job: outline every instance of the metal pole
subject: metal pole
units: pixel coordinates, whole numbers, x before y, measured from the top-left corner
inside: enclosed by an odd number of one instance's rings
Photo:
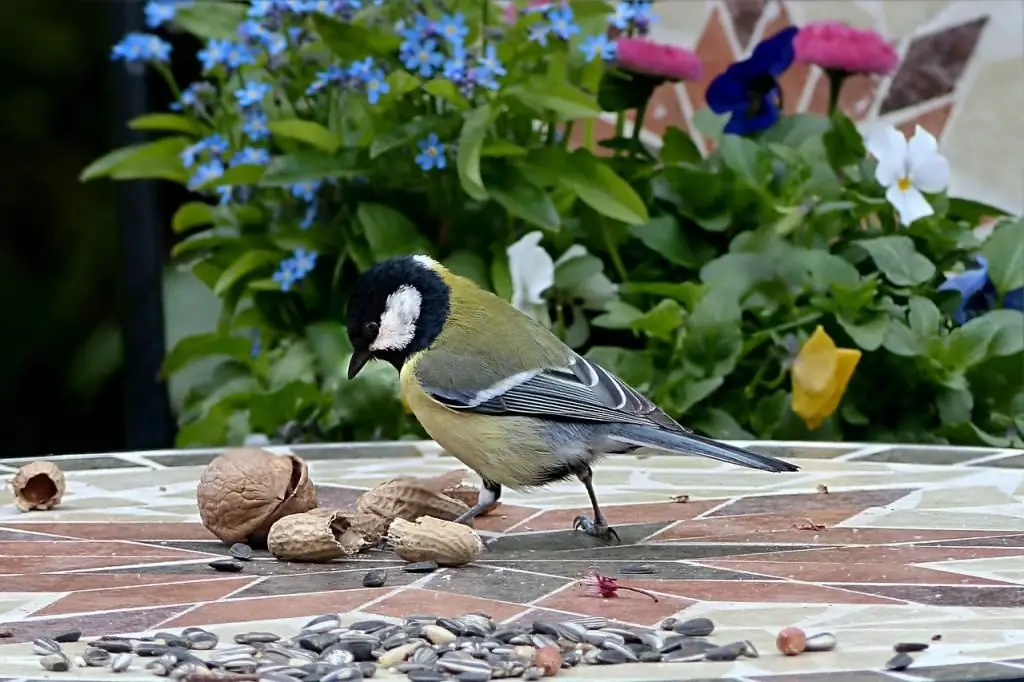
[[[166,384],[158,375],[165,349],[165,328],[162,290],[164,262],[163,239],[163,220],[156,181],[120,181],[115,183],[117,198],[117,216],[121,236],[123,283],[122,329],[125,359],[124,398],[124,444],[127,449],[153,449],[170,447],[173,443],[174,427]],[[128,129],[125,122],[148,111],[148,84],[145,76],[129,73],[121,63],[112,63],[115,145],[120,146],[144,141],[143,134]],[[141,2],[109,2],[108,6],[114,40],[132,31],[145,31]]]

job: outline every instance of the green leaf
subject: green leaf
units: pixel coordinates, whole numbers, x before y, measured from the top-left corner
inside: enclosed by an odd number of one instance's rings
[[[686,162],[699,163],[703,160],[700,152],[692,138],[677,126],[666,129],[662,138],[661,159],[664,164],[674,164]]]
[[[700,268],[707,259],[713,258],[714,252],[706,243],[691,243],[675,217],[667,214],[656,217],[641,225],[630,225],[628,229],[631,235],[638,239],[646,246],[672,263],[692,269]]]
[[[436,78],[423,84],[423,89],[428,93],[441,99],[461,110],[468,110],[471,106],[470,102],[459,92],[458,87],[452,81],[442,78]]]
[[[882,344],[890,352],[901,357],[911,357],[920,356],[924,351],[924,345],[922,341],[909,326],[899,320],[891,319]]]
[[[828,131],[823,135],[823,142],[829,163],[836,170],[859,163],[865,158],[866,154],[862,136],[851,119],[838,108],[830,118],[831,125]]]
[[[597,103],[605,112],[619,112],[644,106],[650,98],[654,90],[666,79],[622,71],[605,71],[599,86],[597,96]]]
[[[692,118],[695,127],[699,133],[716,141],[720,140],[723,136],[724,128],[728,120],[728,115],[722,115],[716,114],[709,108],[706,107],[697,111]]]
[[[673,393],[673,405],[680,414],[684,414],[690,409],[707,398],[724,383],[724,378],[720,376],[713,376],[705,379],[695,380],[689,379],[681,382]]]
[[[557,210],[549,195],[525,176],[520,170],[510,164],[490,164],[483,175],[485,186],[490,196],[509,213],[543,229],[556,231],[560,225],[560,218]]]
[[[79,180],[87,181],[103,177],[109,177],[116,180],[139,179],[165,179],[184,184],[188,177],[180,157],[181,152],[192,142],[191,138],[180,136],[160,138],[154,141],[120,148],[112,151],[91,163],[80,175]]]
[[[686,334],[683,340],[682,350],[687,363],[702,371],[706,378],[725,376],[732,372],[742,353],[743,339],[740,323],[741,312],[732,292],[727,289],[715,287],[708,290],[696,305],[686,324]]]
[[[1024,287],[1024,217],[1015,220],[1001,222],[982,246],[981,252],[988,260],[988,274],[998,292],[1003,295],[1018,288]]]
[[[329,50],[344,61],[360,60],[370,56],[387,59],[399,48],[401,42],[397,35],[362,23],[341,22],[316,12],[312,17],[315,30]]]
[[[264,250],[251,250],[244,253],[222,272],[213,288],[213,294],[220,296],[238,282],[255,271],[270,265],[278,265],[282,259],[281,253]]]
[[[459,138],[456,163],[458,176],[463,190],[471,197],[482,202],[488,198],[488,194],[483,184],[480,167],[480,156],[484,141],[493,116],[493,111],[491,107],[485,104],[473,110],[465,116],[465,120]]]
[[[975,225],[987,218],[996,218],[1009,215],[1006,211],[982,202],[962,198],[948,197],[947,204],[946,216],[955,220],[959,219]]]
[[[874,316],[867,320],[857,323],[844,316],[837,316],[837,322],[856,344],[859,348],[869,351],[873,351],[881,347],[889,327],[891,318],[884,314]]]
[[[231,2],[197,2],[195,3],[181,3],[176,7],[173,23],[190,33],[203,39],[237,40],[237,27],[245,18],[247,5]]]
[[[755,186],[760,187],[767,181],[770,173],[770,162],[762,147],[752,140],[735,135],[726,135],[721,139],[717,150],[725,164],[739,176],[745,179]]]
[[[669,282],[640,282],[630,281],[620,284],[620,291],[623,295],[646,294],[672,298],[681,302],[688,309],[693,308],[703,295],[702,285],[692,282],[683,282],[679,283]]]
[[[286,119],[269,122],[268,127],[271,133],[277,136],[295,140],[309,144],[329,154],[334,154],[341,145],[341,140],[321,124],[314,121],[295,119]]]
[[[252,344],[251,339],[237,336],[223,336],[211,333],[186,336],[180,339],[165,357],[162,366],[162,375],[167,376],[176,372],[193,362],[204,358],[216,356],[226,356],[246,364],[251,364],[251,358],[250,353]]]
[[[632,323],[632,329],[646,333],[653,337],[668,341],[672,339],[682,324],[683,309],[679,303],[671,299],[662,299],[658,304]]]
[[[635,321],[643,316],[643,312],[635,307],[619,300],[613,300],[608,303],[603,314],[599,315],[592,320],[592,325],[598,327],[610,329],[629,329]]]
[[[499,139],[486,144],[481,151],[481,156],[488,158],[517,157],[525,156],[529,153],[526,148],[512,143],[506,140]]]
[[[912,240],[907,236],[897,235],[855,241],[854,243],[864,249],[889,281],[898,286],[907,286],[921,284],[933,277],[936,269],[933,263],[917,251]]]
[[[602,112],[595,99],[566,82],[553,81],[544,76],[534,76],[525,83],[514,85],[505,89],[503,94],[540,113],[550,110],[559,115],[562,120],[588,119],[598,118]]]
[[[336,154],[330,155],[319,152],[307,151],[273,158],[264,173],[259,183],[260,186],[280,186],[339,177],[352,177],[366,172],[366,163],[359,150],[353,149],[343,149]]]
[[[941,387],[936,397],[936,406],[939,412],[940,419],[944,425],[954,425],[971,421],[974,402],[973,396],[970,390],[964,389],[955,390]]]
[[[581,254],[558,263],[555,268],[555,287],[562,290],[569,290],[581,285],[595,275],[603,271],[603,262],[598,258],[590,254]]]
[[[226,444],[229,422],[233,412],[229,407],[217,405],[196,421],[183,424],[179,427],[175,439],[175,447],[180,448],[220,446]]]
[[[490,280],[487,262],[480,254],[466,249],[461,249],[454,252],[444,259],[443,264],[453,273],[470,279],[483,288],[490,288]]]
[[[397,210],[381,203],[360,202],[357,208],[356,215],[363,228],[368,243],[375,259],[380,260],[403,255],[428,254],[433,251],[430,244],[411,221]]]
[[[192,228],[203,225],[214,224],[216,216],[216,207],[212,205],[200,202],[188,202],[179,207],[172,218],[172,228],[175,233],[181,233]]]
[[[575,192],[582,201],[599,213],[624,223],[636,225],[646,223],[649,219],[645,203],[631,186],[623,178],[585,149],[578,149],[570,155],[566,165],[558,169],[560,179],[563,184]]]
[[[441,118],[436,116],[424,116],[415,118],[395,127],[389,128],[382,134],[375,137],[369,148],[369,158],[374,159],[387,152],[406,145],[416,140],[423,138],[428,133],[436,129]]]
[[[316,361],[318,370],[325,378],[325,385],[329,386],[331,381],[339,381],[347,371],[344,363],[352,353],[352,348],[344,324],[327,321],[322,321],[311,324],[305,328],[305,338]]]
[[[691,423],[694,428],[717,439],[736,440],[755,440],[754,434],[744,429],[729,413],[717,408],[707,408],[704,413],[704,417]]]
[[[934,337],[938,334],[942,319],[939,309],[930,299],[914,295],[909,302],[909,321],[911,329],[922,338]]]
[[[239,165],[227,168],[221,176],[212,179],[198,186],[200,190],[207,190],[221,186],[240,186],[258,184],[262,178],[265,172],[265,167],[253,164],[239,164]]]
[[[134,130],[144,130],[149,131],[153,130],[178,132],[196,135],[202,135],[204,131],[203,127],[197,122],[183,115],[168,113],[153,113],[139,116],[128,122],[128,127]]]
[[[946,358],[951,369],[962,371],[979,364],[990,358],[1008,356],[1024,351],[1024,313],[1014,310],[992,310],[970,320],[950,333],[946,350]]]

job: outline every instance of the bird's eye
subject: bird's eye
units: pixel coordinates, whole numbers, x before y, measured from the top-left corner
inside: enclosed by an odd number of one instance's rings
[[[378,334],[379,328],[379,324],[376,322],[370,321],[372,322],[366,322],[363,327],[363,331],[364,335],[368,338],[373,338]]]

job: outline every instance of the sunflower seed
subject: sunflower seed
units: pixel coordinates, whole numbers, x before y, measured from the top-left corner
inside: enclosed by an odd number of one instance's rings
[[[372,588],[377,588],[385,585],[387,578],[387,571],[383,569],[375,569],[368,572],[363,576],[362,581],[363,587]]]
[[[37,638],[31,642],[34,654],[41,655],[56,654],[61,652],[60,644],[50,638]]]
[[[424,562],[417,562],[404,565],[402,570],[409,573],[431,573],[439,569],[439,565],[433,561],[426,561]]]
[[[59,643],[71,643],[79,641],[82,635],[82,631],[78,629],[72,629],[60,633],[52,637],[52,641]]]
[[[357,666],[362,673],[364,679],[373,678],[377,670],[377,665],[372,662],[358,662]]]
[[[886,662],[884,667],[888,670],[897,671],[905,670],[907,668],[913,663],[913,658],[908,653],[900,652]]]
[[[302,632],[313,633],[324,633],[334,629],[340,627],[341,623],[340,615],[331,613],[318,616],[308,621],[302,628]]]
[[[242,633],[234,635],[234,641],[239,644],[267,644],[279,641],[281,637],[275,633],[265,632],[252,632],[248,633]]]
[[[351,630],[369,633],[377,632],[391,626],[388,622],[381,620],[366,620],[356,622],[349,626]]]
[[[121,638],[113,638],[105,639],[101,638],[91,642],[91,646],[103,649],[113,654],[126,653],[132,652],[134,648],[130,640]]]
[[[819,652],[832,651],[837,645],[837,638],[831,633],[826,632],[816,634],[806,638],[805,652]]]
[[[188,644],[188,640],[184,637],[168,632],[157,632],[153,637],[154,641],[170,647],[186,648]]]
[[[234,559],[218,559],[209,563],[208,566],[219,572],[241,572],[244,568],[243,564]]]
[[[326,633],[321,634],[306,635],[296,638],[295,643],[302,649],[314,652],[319,654],[340,641],[339,635]]]
[[[640,663],[660,662],[663,657],[661,653],[655,650],[645,650],[637,654],[638,659]]]
[[[569,668],[577,666],[582,659],[582,653],[577,649],[563,654],[561,668]]]
[[[388,650],[378,657],[378,664],[383,667],[387,668],[406,660],[413,652],[421,646],[427,645],[423,640],[415,640],[398,647]]]
[[[63,653],[53,653],[42,656],[39,660],[42,667],[48,671],[59,672],[65,672],[69,670],[71,666],[70,660]]]
[[[457,638],[456,634],[442,626],[438,625],[426,625],[422,631],[423,635],[432,643],[438,645],[442,645],[455,642]]]
[[[557,638],[559,635],[558,629],[555,623],[544,621],[534,621],[532,624],[532,632],[536,634],[545,635]]]
[[[355,661],[369,661],[373,660],[374,643],[368,640],[346,639],[341,639],[333,648],[340,648],[350,652]]]
[[[130,667],[133,661],[133,657],[132,654],[126,653],[121,653],[113,657],[110,666],[111,670],[118,673],[127,671]]]
[[[574,643],[580,643],[584,641],[588,631],[586,627],[578,623],[566,622],[555,625],[555,629],[559,636]]]
[[[299,677],[280,672],[272,671],[270,672],[261,672],[259,676],[259,682],[295,682]]]
[[[141,657],[157,657],[167,653],[168,649],[166,645],[149,642],[140,642],[135,645],[134,653]]]
[[[473,613],[460,616],[457,620],[468,634],[483,636],[489,636],[495,631],[496,627],[494,620],[489,615],[480,613]]]
[[[622,628],[610,627],[604,627],[599,632],[613,634],[620,638],[625,642],[630,642],[637,643],[641,641],[640,636],[634,631]]]
[[[744,642],[734,642],[729,644],[715,647],[704,652],[704,659],[708,661],[734,661],[746,650],[746,646]]]
[[[331,649],[322,653],[320,660],[332,666],[345,666],[355,662],[355,657],[352,652],[341,648],[332,647]]]
[[[894,645],[894,651],[898,653],[907,653],[918,652],[926,650],[929,648],[929,644],[925,643],[911,642],[902,642]]]
[[[219,638],[215,633],[194,627],[187,632],[183,631],[184,638],[187,640],[187,648],[194,650],[210,650],[215,648],[219,642]]]
[[[544,676],[544,669],[536,666],[529,666],[524,672],[522,678],[524,680],[532,681],[541,680]]]
[[[639,660],[636,654],[627,646],[613,640],[605,641],[604,648],[609,651],[616,651],[622,654],[628,661],[637,662]]]
[[[656,565],[647,563],[645,564],[633,564],[622,566],[619,570],[619,574],[630,575],[648,575],[657,573]]]
[[[623,652],[615,649],[603,649],[595,651],[592,656],[588,653],[583,656],[588,663],[603,665],[611,665],[624,663],[630,660]]]
[[[485,672],[491,675],[492,667],[488,662],[472,658],[465,658],[446,655],[438,660],[436,665],[440,669],[446,672],[457,674],[465,672],[474,671]]]
[[[448,678],[445,674],[439,671],[430,669],[416,669],[408,672],[407,676],[410,682],[442,682]]]
[[[742,642],[744,647],[742,653],[741,651],[741,656],[748,658],[759,658],[759,653],[754,644],[750,640],[746,640]]]
[[[163,660],[158,659],[148,662],[143,668],[154,675],[163,677],[168,676],[171,670]]]
[[[668,631],[672,631],[681,621],[674,617],[668,617],[661,621],[659,625],[660,629]]]
[[[557,641],[557,635],[553,636],[542,634],[535,634],[530,639],[529,643],[533,645],[534,647],[539,648],[546,646],[558,646]]]
[[[256,652],[256,648],[248,645],[241,645],[239,646],[229,647],[215,652],[212,656],[212,660],[215,662],[219,662],[241,654],[242,655],[254,655]]]
[[[677,623],[673,628],[675,632],[692,637],[701,636],[707,636],[713,633],[715,627],[713,622],[709,618],[700,617]]]
[[[190,675],[201,674],[205,674],[210,672],[210,668],[203,664],[189,661],[184,663],[179,664],[170,671],[169,675],[172,679],[181,680]]]
[[[234,543],[229,549],[230,556],[241,561],[248,561],[252,559],[253,555],[253,550],[249,545],[242,543]]]
[[[590,644],[601,647],[610,641],[615,641],[624,644],[625,640],[620,634],[609,632],[602,630],[595,630],[593,631],[587,631],[585,637],[585,641]]]
[[[319,682],[348,682],[356,680],[362,680],[363,676],[361,670],[356,667],[342,667],[329,672],[319,677]]]

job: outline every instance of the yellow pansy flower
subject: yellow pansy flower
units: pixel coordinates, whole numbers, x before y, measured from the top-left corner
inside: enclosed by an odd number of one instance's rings
[[[835,412],[846,389],[861,355],[860,350],[839,348],[819,324],[797,354],[791,369],[792,389],[792,410],[803,419],[809,429],[813,430],[819,428],[823,422]]]

